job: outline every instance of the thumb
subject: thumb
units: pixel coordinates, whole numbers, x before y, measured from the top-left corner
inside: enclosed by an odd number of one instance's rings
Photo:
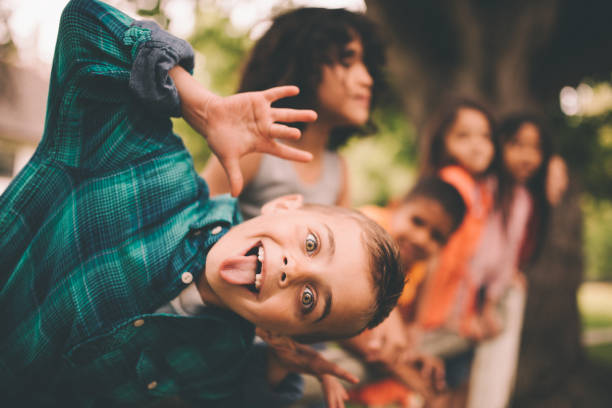
[[[240,193],[242,189],[243,185],[243,178],[239,164],[238,159],[234,158],[227,158],[220,161],[227,175],[230,186],[230,192],[233,197],[237,197]]]
[[[350,383],[355,384],[359,382],[359,379],[354,375],[348,371],[342,368],[336,364],[322,357],[320,357],[317,362],[314,363],[315,367],[313,367],[316,374],[321,381],[324,375],[332,375],[338,378],[345,380]]]

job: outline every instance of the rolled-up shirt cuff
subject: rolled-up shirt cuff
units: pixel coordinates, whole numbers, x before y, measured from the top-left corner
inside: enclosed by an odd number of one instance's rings
[[[147,110],[157,113],[172,116],[181,116],[181,107],[179,95],[172,79],[169,75],[169,70],[178,64],[192,74],[194,66],[194,52],[189,43],[170,34],[159,27],[154,21],[136,21],[131,25],[150,31],[150,39],[141,43],[136,52],[131,72],[129,84],[131,91]]]

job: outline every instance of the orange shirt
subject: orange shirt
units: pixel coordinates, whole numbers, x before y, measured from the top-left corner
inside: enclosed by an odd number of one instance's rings
[[[452,317],[454,307],[458,304],[474,304],[468,299],[475,299],[476,288],[471,285],[467,271],[468,263],[473,255],[479,240],[482,228],[492,205],[492,195],[484,186],[474,180],[469,173],[459,166],[446,166],[439,173],[441,178],[455,187],[464,199],[466,206],[466,214],[462,223],[442,250],[439,256],[437,266],[432,272],[419,308],[417,319],[422,327],[430,329],[440,327]],[[456,313],[460,319],[467,318],[465,311],[460,310]],[[459,301],[458,297],[465,297]],[[461,319],[460,324],[464,323]]]

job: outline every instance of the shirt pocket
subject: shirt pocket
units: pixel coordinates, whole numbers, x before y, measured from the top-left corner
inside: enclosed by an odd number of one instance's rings
[[[71,385],[70,389],[74,392],[78,400],[92,402],[96,405],[141,404],[158,396],[168,387],[157,387],[168,383],[159,373],[155,367],[148,368],[147,346],[155,336],[154,330],[150,330],[137,324],[143,319],[138,319],[132,323],[126,324],[105,334],[93,338],[75,346],[65,355],[65,359],[68,363],[64,375],[64,380]]]

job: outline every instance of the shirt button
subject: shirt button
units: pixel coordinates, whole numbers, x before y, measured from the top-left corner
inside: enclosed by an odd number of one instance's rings
[[[182,283],[189,284],[193,281],[193,275],[189,272],[184,272],[181,276]]]
[[[147,388],[150,390],[152,390],[156,388],[158,384],[157,381],[153,381],[151,382],[147,385]]]
[[[143,326],[145,322],[144,319],[138,319],[134,321],[133,324],[134,327],[139,327]]]
[[[217,226],[215,227],[211,230],[211,234],[215,235],[219,234],[222,230],[222,227],[221,226]]]

